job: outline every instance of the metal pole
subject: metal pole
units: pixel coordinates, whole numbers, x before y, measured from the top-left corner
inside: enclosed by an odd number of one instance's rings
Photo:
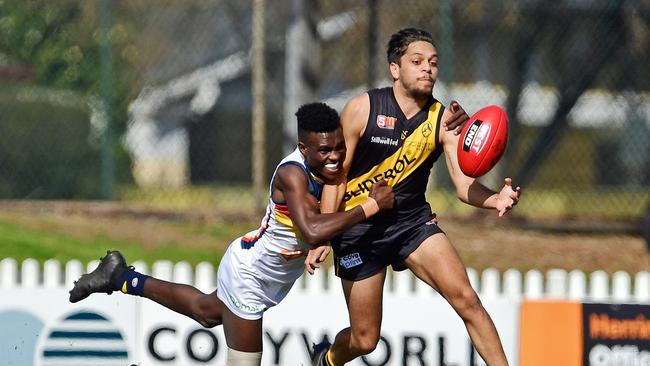
[[[369,13],[368,26],[368,58],[367,81],[368,88],[373,88],[375,83],[377,73],[376,72],[376,65],[375,65],[377,49],[377,33],[379,28],[378,25],[379,22],[378,17],[378,0],[368,0]]]
[[[436,45],[438,52],[440,63],[439,70],[440,76],[438,82],[442,81],[447,85],[447,89],[451,92],[453,97],[452,84],[454,77],[454,50],[453,31],[454,27],[453,18],[453,0],[444,0],[440,2],[440,18],[438,31],[440,32],[440,39]],[[445,164],[436,164],[432,170],[431,179],[434,183],[436,187],[452,188],[452,182],[447,172]],[[468,114],[473,114],[469,110]]]
[[[265,183],[266,171],[266,130],[265,107],[265,90],[266,86],[265,63],[265,59],[264,55],[265,51],[265,0],[253,0],[252,56],[252,77],[253,103],[252,126],[252,166],[253,186],[257,211],[262,212],[265,206],[268,194]]]
[[[114,167],[113,146],[114,138],[112,128],[112,119],[113,111],[112,100],[113,96],[112,73],[112,55],[110,34],[111,26],[111,0],[100,0],[99,14],[100,30],[100,80],[105,123],[102,135],[101,156],[101,194],[103,199],[112,201],[114,193]]]
[[[441,20],[440,24],[441,44],[440,56],[443,79],[451,86],[451,84],[454,79],[454,45],[453,34],[454,30],[453,15],[453,1],[449,0],[443,0],[441,4]]]

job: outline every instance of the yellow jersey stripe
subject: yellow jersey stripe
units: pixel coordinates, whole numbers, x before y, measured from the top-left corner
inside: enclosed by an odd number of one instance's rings
[[[367,198],[373,183],[385,178],[387,179],[389,185],[394,186],[405,180],[408,177],[424,162],[437,147],[436,134],[436,126],[438,119],[438,115],[441,110],[442,106],[438,101],[430,107],[427,119],[423,122],[404,139],[402,145],[390,156],[364,174],[348,181],[345,196],[345,209],[349,210],[361,203]]]

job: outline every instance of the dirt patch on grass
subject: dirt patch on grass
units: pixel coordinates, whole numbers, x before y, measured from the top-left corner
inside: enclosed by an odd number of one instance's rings
[[[464,261],[476,269],[496,268],[502,271],[512,267],[520,270],[539,269],[543,271],[554,268],[569,270],[578,269],[588,272],[602,270],[612,273],[620,270],[632,273],[650,270],[650,253],[643,238],[638,234],[605,230],[597,232],[567,228],[562,230],[543,227],[536,228],[509,220],[483,220],[478,224],[466,219],[443,220],[440,224],[455,245]]]

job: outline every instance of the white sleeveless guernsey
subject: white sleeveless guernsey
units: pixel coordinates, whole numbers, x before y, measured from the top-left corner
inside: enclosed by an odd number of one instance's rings
[[[272,176],[269,191],[269,203],[259,229],[234,240],[224,255],[218,268],[217,289],[217,296],[234,314],[244,319],[253,320],[261,318],[264,311],[280,302],[288,293],[294,283],[302,274],[304,270],[303,256],[311,249],[311,245],[303,241],[297,227],[293,223],[286,203],[275,203],[271,197],[273,181],[279,168],[286,164],[295,164],[303,170],[307,178],[309,192],[319,201],[323,185],[310,172],[301,153],[296,149],[279,163]]]

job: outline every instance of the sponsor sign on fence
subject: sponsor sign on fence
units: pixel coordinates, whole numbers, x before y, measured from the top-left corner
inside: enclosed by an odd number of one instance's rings
[[[1,260],[0,265],[0,285],[3,294],[0,300],[0,364],[9,366],[104,365],[225,365],[227,348],[221,327],[208,329],[149,300],[117,293],[112,295],[96,294],[77,304],[69,304],[67,290],[83,271],[81,263],[75,261],[65,264],[65,273],[55,261],[47,261],[42,271],[35,261],[25,261],[20,268],[14,260]],[[636,275],[633,283],[629,275],[621,273],[613,276],[610,290],[608,276],[601,273],[591,274],[588,288],[585,274],[575,272],[551,271],[544,276],[536,270],[524,274],[511,270],[501,274],[494,270],[486,270],[480,275],[469,269],[470,279],[495,322],[511,365],[600,365],[645,366],[649,360],[648,320],[650,316],[650,273],[644,272]],[[406,272],[389,273],[384,296],[384,314],[380,343],[372,354],[354,361],[350,365],[400,365],[477,366],[485,365],[472,347],[463,323],[443,298]],[[331,272],[321,271],[317,275],[301,279],[283,302],[265,313],[263,365],[309,365],[311,346],[326,337],[332,340],[338,331],[349,324],[340,283]],[[207,293],[214,289],[215,270],[209,264],[201,264],[194,270],[185,263],[156,262],[151,273],[158,278],[195,285]],[[92,262],[85,269],[92,270],[98,263]],[[135,264],[146,272],[144,263]]]

